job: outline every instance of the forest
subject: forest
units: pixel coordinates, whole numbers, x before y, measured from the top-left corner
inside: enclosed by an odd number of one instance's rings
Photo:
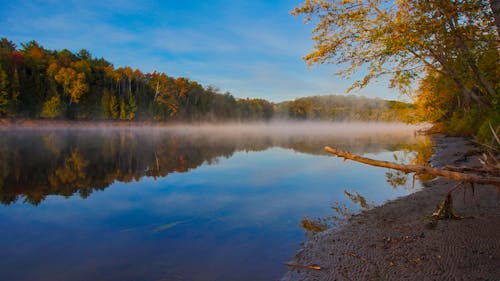
[[[128,67],[115,68],[111,63],[102,58],[93,58],[89,52],[84,50],[74,53],[66,49],[58,51],[45,49],[35,41],[31,41],[19,47],[4,37],[0,42],[0,116],[23,118],[108,120],[211,120],[240,119],[247,120],[272,118],[272,104],[262,99],[236,99],[229,93],[221,93],[213,87],[204,87],[198,83],[185,78],[174,78],[158,72],[144,73],[139,70]]]
[[[77,120],[118,120],[204,122],[209,121],[265,121],[274,118],[303,120],[364,121],[407,121],[412,119],[409,112],[414,107],[407,103],[359,97],[328,96],[303,98],[275,104],[263,99],[253,98],[240,99],[227,92],[222,93],[214,86],[203,86],[199,83],[183,77],[171,77],[162,72],[144,73],[140,70],[129,67],[117,67],[103,58],[95,58],[85,49],[74,53],[66,49],[58,50],[47,50],[35,41],[21,44],[20,48],[6,38],[1,38],[0,43],[0,118],[60,119]]]

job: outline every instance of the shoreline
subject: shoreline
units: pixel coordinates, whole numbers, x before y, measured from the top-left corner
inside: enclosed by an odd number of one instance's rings
[[[346,224],[336,228],[332,228],[314,235],[305,242],[302,248],[293,259],[293,263],[304,265],[319,265],[321,270],[290,268],[282,280],[284,281],[311,280],[500,280],[500,191],[492,186],[476,185],[474,193],[468,187],[464,195],[462,188],[454,193],[454,206],[457,213],[466,217],[461,220],[435,220],[430,217],[455,182],[440,178],[424,183],[424,189],[407,196],[402,197],[356,215],[349,219]],[[429,160],[434,168],[446,165],[479,165],[477,150],[467,139],[455,137],[436,137],[433,157]]]
[[[146,126],[159,127],[181,125],[202,125],[225,124],[267,124],[293,122],[299,124],[317,123],[330,124],[334,123],[355,124],[374,124],[378,123],[393,124],[404,124],[415,127],[416,134],[429,129],[431,125],[429,123],[409,124],[399,121],[372,121],[350,120],[341,120],[337,121],[325,120],[311,120],[287,119],[275,118],[267,120],[223,120],[217,121],[213,120],[197,121],[184,121],[180,120],[166,121],[144,120],[78,120],[56,119],[50,119],[0,118],[0,128],[25,128],[48,127],[131,127]]]
[[[176,124],[176,122],[152,121],[135,121],[113,120],[64,120],[24,119],[18,119],[0,118],[0,128],[19,129],[27,129],[44,127],[49,128],[57,128],[76,127],[74,128],[83,127],[81,128],[90,127],[101,127],[105,128],[110,127],[134,127],[149,126],[158,127]]]

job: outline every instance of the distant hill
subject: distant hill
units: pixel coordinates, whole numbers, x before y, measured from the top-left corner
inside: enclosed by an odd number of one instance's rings
[[[412,112],[415,107],[413,104],[397,101],[351,95],[347,96],[341,95],[326,95],[324,96],[315,96],[299,98],[292,101],[286,101],[276,104],[275,115],[282,118],[286,118],[304,120],[320,120],[343,121],[395,121],[412,122]]]

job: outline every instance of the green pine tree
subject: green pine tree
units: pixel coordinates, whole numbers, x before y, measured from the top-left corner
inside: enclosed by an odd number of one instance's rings
[[[110,97],[109,106],[110,113],[112,118],[114,119],[118,119],[119,113],[119,105],[117,101],[117,99],[115,95],[111,95]]]
[[[8,84],[7,75],[3,69],[1,65],[0,66],[0,116],[3,116],[8,114],[9,96],[7,89]]]
[[[120,112],[119,116],[120,120],[126,120],[127,118],[127,112],[125,100],[122,96],[120,99]]]
[[[111,95],[108,89],[104,89],[103,94],[101,99],[102,111],[102,115],[105,119],[109,119],[111,117],[111,113],[110,109],[111,109],[110,103],[111,99]]]
[[[137,105],[135,97],[132,93],[129,97],[128,104],[128,110],[129,108],[128,117],[129,120],[133,120],[135,117],[135,116],[137,109]]]

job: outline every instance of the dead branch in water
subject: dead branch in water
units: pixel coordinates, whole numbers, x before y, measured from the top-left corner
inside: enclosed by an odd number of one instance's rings
[[[452,171],[447,167],[440,169],[418,165],[409,165],[399,164],[392,162],[376,160],[351,154],[347,152],[334,149],[330,147],[326,146],[325,151],[343,158],[374,166],[383,167],[402,171],[406,173],[423,174],[438,176],[458,181],[460,183],[451,188],[448,192],[445,199],[441,204],[437,206],[437,210],[431,216],[437,219],[460,219],[461,216],[456,215],[453,209],[453,198],[452,193],[460,187],[465,187],[464,183],[469,183],[473,191],[474,189],[474,184],[488,184],[500,187],[500,177],[492,176],[486,176],[474,174],[467,174],[457,171],[458,170],[464,171],[472,169],[454,167],[450,168],[456,171]],[[498,174],[498,171],[494,171],[494,175]]]
[[[366,164],[374,166],[383,167],[402,171],[406,173],[427,174],[446,178],[466,183],[489,184],[497,186],[500,186],[500,177],[488,176],[483,176],[472,174],[467,174],[443,169],[439,169],[420,165],[405,165],[392,162],[376,160],[355,155],[326,146],[325,151],[343,158]]]

